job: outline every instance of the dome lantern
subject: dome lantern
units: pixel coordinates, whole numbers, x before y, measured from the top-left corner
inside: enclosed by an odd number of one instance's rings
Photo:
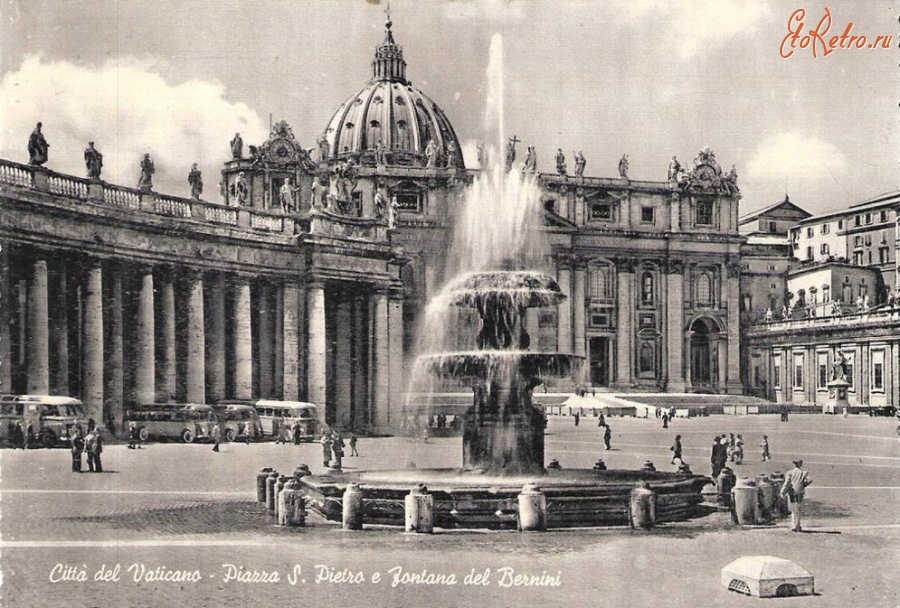
[[[373,80],[378,81],[398,82],[406,85],[406,79],[405,75],[406,63],[403,57],[402,47],[395,42],[391,31],[392,23],[388,12],[388,18],[385,23],[385,38],[381,46],[377,47],[372,64],[373,70]]]

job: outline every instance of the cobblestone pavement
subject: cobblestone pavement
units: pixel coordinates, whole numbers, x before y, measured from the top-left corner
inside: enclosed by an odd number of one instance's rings
[[[533,534],[440,531],[432,536],[407,535],[394,529],[376,528],[353,533],[312,517],[306,529],[278,529],[255,499],[254,476],[263,465],[289,472],[302,461],[321,471],[320,446],[224,445],[218,454],[207,445],[153,444],[140,451],[107,446],[103,474],[71,474],[66,450],[2,451],[0,489],[3,583],[0,592],[2,606],[247,606],[254,602],[354,606],[649,606],[745,606],[757,601],[728,592],[718,583],[721,568],[740,555],[776,555],[797,561],[816,576],[817,597],[786,600],[793,606],[900,606],[896,569],[900,524],[896,503],[900,489],[900,444],[894,419],[793,416],[786,425],[773,416],[677,420],[665,431],[656,420],[612,419],[613,451],[604,452],[599,430],[591,420],[552,419],[547,433],[547,458],[558,458],[564,467],[590,467],[599,456],[612,468],[636,468],[648,458],[667,471],[674,434],[682,434],[686,459],[698,473],[706,473],[712,436],[724,432],[742,433],[748,445],[746,464],[736,467],[739,476],[788,469],[792,458],[802,456],[814,480],[808,494],[806,534],[790,534],[784,526],[741,530],[731,525],[727,514],[718,513],[697,521],[638,532],[622,529],[591,529]],[[420,468],[459,465],[459,438],[433,439],[426,444],[395,438],[361,439],[359,458],[344,459],[351,466],[369,469],[402,467],[411,459]],[[754,446],[767,433],[775,460],[762,464]]]

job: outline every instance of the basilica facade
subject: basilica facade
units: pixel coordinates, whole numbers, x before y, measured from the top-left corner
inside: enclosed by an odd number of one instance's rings
[[[359,430],[387,430],[399,425],[404,409],[405,384],[424,307],[443,282],[449,232],[465,188],[480,175],[481,166],[466,167],[456,132],[443,109],[406,79],[406,60],[389,23],[372,61],[372,79],[337,109],[313,148],[303,147],[285,121],[273,124],[268,141],[245,147],[238,133],[232,141],[232,158],[221,170],[220,203],[160,194],[149,183],[137,189],[57,173],[40,165],[0,160],[0,233],[4,270],[0,287],[0,392],[70,394],[84,400],[94,418],[119,420],[124,406],[163,401],[210,402],[225,398],[305,400],[319,404],[325,422]],[[686,168],[673,162],[661,181],[637,181],[627,177],[627,167],[614,178],[559,172],[538,175],[550,266],[567,299],[554,310],[543,310],[528,321],[536,348],[574,354],[582,362],[559,387],[589,384],[598,390],[741,393],[740,286],[742,236],[738,229],[739,193],[734,175],[723,172],[713,152],[703,148]]]

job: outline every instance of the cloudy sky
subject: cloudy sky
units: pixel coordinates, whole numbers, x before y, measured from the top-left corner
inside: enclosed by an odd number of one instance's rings
[[[813,212],[830,211],[900,187],[900,82],[898,78],[899,0],[837,0],[795,3],[782,0],[608,0],[602,1],[392,0],[395,39],[403,46],[410,80],[444,108],[465,148],[481,138],[487,86],[485,73],[491,37],[498,32],[504,40],[505,129],[537,149],[539,169],[550,170],[555,149],[584,150],[588,175],[613,176],[620,155],[629,153],[631,178],[662,181],[671,154],[688,163],[702,146],[709,146],[726,169],[736,164],[745,213],[780,200],[787,191],[793,201]],[[157,163],[156,190],[187,196],[190,163],[199,162],[212,201],[221,163],[229,158],[228,141],[239,130],[248,144],[265,141],[270,117],[289,121],[300,141],[311,148],[338,106],[370,79],[372,52],[383,38],[385,5],[372,0],[156,0],[149,2],[102,0],[0,0],[0,157],[27,163],[26,138],[39,119],[50,145],[50,169],[83,175],[82,149],[92,139],[105,156],[104,179],[135,186],[140,155],[149,151]],[[804,32],[817,26],[827,6],[831,13],[830,36],[843,33],[851,21],[853,35],[894,35],[890,49],[840,49],[815,59],[810,46],[782,59],[779,52],[793,11],[805,8]]]

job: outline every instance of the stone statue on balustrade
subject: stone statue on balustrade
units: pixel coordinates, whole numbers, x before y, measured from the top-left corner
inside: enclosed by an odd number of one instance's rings
[[[782,319],[785,320],[790,320],[791,318],[791,309],[786,305],[784,305],[782,309]]]
[[[619,161],[618,166],[618,170],[620,178],[626,179],[628,178],[629,162],[629,158],[628,154],[623,154]]]
[[[765,312],[765,319],[766,323],[771,323],[773,319],[773,312],[771,307],[768,307],[766,311]]]
[[[288,213],[295,211],[295,194],[299,192],[299,187],[295,187],[293,184],[292,178],[288,177],[279,189],[279,196],[281,207],[283,212]]]
[[[328,141],[324,134],[319,137],[317,141],[318,148],[319,162],[324,162],[328,159],[330,146]]]
[[[582,177],[586,166],[586,160],[581,150],[576,151],[578,152],[574,152],[575,174],[578,177]]]
[[[841,316],[842,314],[841,305],[839,300],[831,300],[831,316]]]
[[[203,191],[202,174],[198,167],[197,163],[193,163],[190,171],[187,180],[191,188],[191,197],[198,200]]]
[[[427,145],[425,150],[426,162],[426,168],[432,169],[436,167],[437,151],[437,146],[432,138],[430,139]]]
[[[240,135],[240,133],[236,133],[230,144],[232,156],[233,159],[241,159],[243,156],[243,141]]]
[[[386,211],[386,203],[385,199],[380,190],[376,190],[374,197],[374,212],[376,219],[384,219]]]
[[[446,160],[446,168],[455,168],[457,163],[457,153],[458,153],[456,145],[453,141],[448,143],[445,156]]]
[[[668,181],[677,181],[679,173],[683,172],[683,168],[675,155],[673,155],[669,163],[668,168],[667,175]]]
[[[846,380],[848,371],[849,360],[843,351],[839,349],[836,354],[836,360],[833,366],[832,380]]]
[[[563,176],[567,174],[567,170],[565,158],[563,151],[559,147],[555,156],[556,169],[558,174]]]
[[[329,192],[327,196],[328,200],[328,208],[334,212],[346,215],[353,215],[357,210],[353,208],[354,203],[352,195],[356,188],[358,180],[358,172],[352,158],[343,163],[336,165],[330,177]]]
[[[376,165],[386,165],[386,155],[382,139],[379,138],[375,145],[375,159]]]
[[[515,144],[521,141],[515,135],[509,139],[506,147],[505,156],[505,170],[508,172],[512,170],[516,156]]]
[[[138,188],[144,191],[151,191],[153,186],[152,181],[152,177],[155,172],[155,166],[151,158],[149,153],[145,153],[140,163],[141,173],[138,184]]]
[[[396,195],[393,195],[388,210],[388,229],[395,229],[399,214],[399,204]]]
[[[250,189],[249,184],[244,173],[240,172],[237,177],[234,186],[234,193],[239,206],[247,206],[249,199]]]
[[[92,140],[84,151],[84,157],[88,178],[99,181],[103,164],[103,158],[101,153],[94,147],[95,145]]]
[[[728,194],[736,194],[739,190],[737,184],[737,174],[735,165],[732,165],[731,170],[721,178],[721,185],[723,190]]]
[[[49,145],[42,133],[42,123],[38,122],[35,128],[31,134],[28,141],[29,165],[40,166],[47,162]]]
[[[523,167],[523,171],[529,173],[533,173],[537,172],[537,163],[535,147],[533,146],[528,146],[527,148],[526,155]]]

